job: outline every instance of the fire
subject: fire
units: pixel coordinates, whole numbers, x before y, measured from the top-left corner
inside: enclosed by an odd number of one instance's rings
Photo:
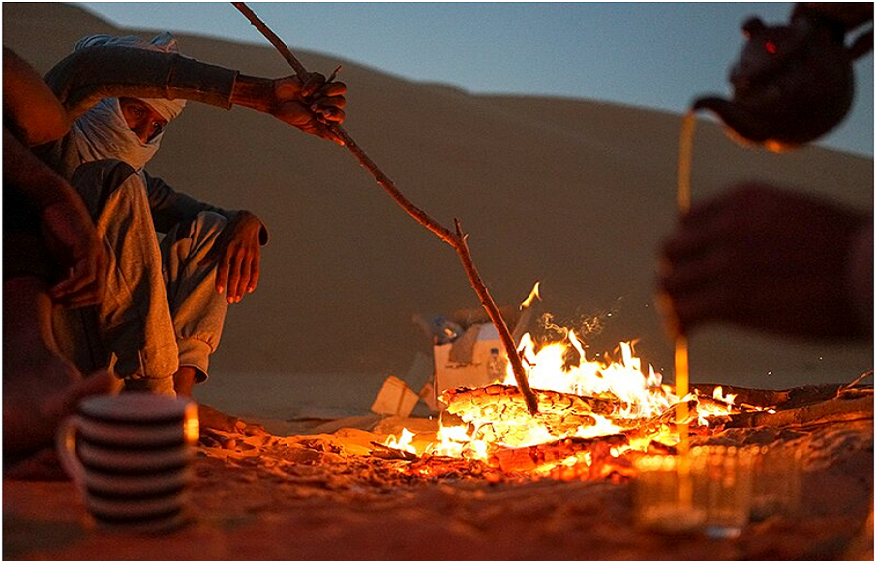
[[[539,413],[534,417],[529,414],[509,364],[505,361],[504,378],[497,384],[480,388],[461,388],[445,391],[439,400],[447,406],[441,420],[453,415],[460,423],[452,425],[442,423],[433,440],[420,452],[411,444],[415,435],[406,429],[399,438],[392,437],[384,444],[407,452],[484,461],[505,471],[521,471],[534,476],[561,473],[560,477],[597,476],[603,465],[632,465],[623,455],[648,453],[654,447],[667,453],[678,443],[677,404],[685,401],[689,412],[686,420],[691,426],[708,427],[708,417],[732,414],[736,395],[724,395],[721,386],[715,389],[711,397],[694,393],[678,397],[673,387],[663,383],[661,375],[635,355],[631,341],[619,343],[618,358],[589,359],[579,334],[564,328],[562,340],[539,343],[528,333],[523,336],[517,349],[527,373],[529,384],[538,399]],[[525,304],[538,297],[536,285]]]
[[[619,417],[641,417],[660,413],[678,400],[663,390],[661,376],[648,367],[647,375],[642,371],[640,358],[632,356],[632,345],[626,341],[620,344],[621,358],[619,362],[588,361],[582,343],[573,331],[568,331],[567,343],[559,342],[549,343],[538,350],[528,333],[523,337],[518,350],[529,367],[528,372],[530,386],[537,389],[545,389],[579,395],[597,396],[607,394],[615,397],[622,406]],[[569,355],[579,355],[579,364],[569,366]],[[513,373],[509,371],[502,384],[514,384]]]
[[[404,428],[400,437],[397,439],[394,435],[390,435],[384,444],[389,447],[415,454],[419,453],[413,443],[414,433],[405,428]]]

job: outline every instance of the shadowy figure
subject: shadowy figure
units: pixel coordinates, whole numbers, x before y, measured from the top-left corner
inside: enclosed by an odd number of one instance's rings
[[[76,367],[59,352],[52,330],[52,307],[62,305],[74,308],[99,302],[103,298],[107,265],[106,253],[83,203],[71,185],[37,158],[29,147],[60,138],[70,129],[65,111],[39,75],[12,50],[4,47],[3,62],[4,132],[3,141],[3,445],[4,469],[26,473],[28,469],[16,469],[23,459],[52,443],[55,430],[62,418],[73,410],[79,398],[92,394],[112,391],[118,385],[105,369],[85,378]]]
[[[762,182],[745,182],[694,206],[664,244],[658,286],[671,303],[665,315],[672,331],[685,333],[709,322],[726,322],[775,334],[827,340],[871,340],[873,316],[873,228],[870,214]],[[796,145],[812,140],[837,124],[844,112],[824,123],[819,112],[796,111],[805,100],[832,101],[840,107],[853,88],[828,86],[835,81],[821,59],[810,52],[844,53],[853,60],[872,47],[871,29],[859,36],[850,48],[843,47],[848,32],[872,20],[872,4],[812,4],[796,4],[789,25],[766,29],[761,22],[754,26],[740,63],[733,70],[737,109],[745,112],[744,118],[756,120],[761,108],[769,114],[786,109],[794,118],[746,122],[735,132],[744,137],[754,130],[758,133],[748,141]],[[772,58],[756,66],[749,49],[768,49]],[[737,115],[725,120],[729,128],[737,125]],[[791,78],[799,74],[807,77],[802,82]],[[788,35],[794,38],[786,52]],[[859,187],[870,190],[871,183]]]

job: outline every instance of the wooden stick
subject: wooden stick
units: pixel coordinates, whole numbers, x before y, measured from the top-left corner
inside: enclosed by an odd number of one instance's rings
[[[454,248],[461,260],[471,285],[496,328],[512,367],[515,379],[525,398],[529,412],[534,416],[537,412],[537,400],[529,386],[527,376],[519,354],[516,350],[513,338],[498,308],[474,266],[467,243],[467,235],[463,234],[459,221],[455,219],[455,232],[449,230],[436,221],[406,198],[391,181],[355,142],[341,126],[334,124],[331,129],[344,141],[345,146],[357,159],[362,166],[373,175],[377,182],[411,217]],[[291,52],[285,43],[263,23],[253,11],[243,2],[232,2],[233,6],[239,10],[268,40],[288,62],[300,80],[305,81],[310,74]]]

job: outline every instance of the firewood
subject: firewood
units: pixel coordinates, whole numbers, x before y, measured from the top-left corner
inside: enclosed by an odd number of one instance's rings
[[[479,388],[456,388],[445,391],[439,399],[448,406],[448,412],[466,417],[466,411],[472,411],[471,417],[493,418],[494,410],[503,410],[508,416],[525,404],[519,388],[511,385],[493,384]],[[604,397],[583,396],[550,390],[532,389],[537,401],[540,414],[578,414],[587,416],[591,413],[607,416],[615,415],[622,405],[617,397]]]
[[[548,443],[519,448],[506,448],[500,449],[491,454],[488,459],[488,464],[505,472],[529,471],[551,464],[557,464],[570,457],[589,453],[596,445],[605,445],[609,448],[627,444],[629,440],[623,435],[614,434],[592,438],[566,438]]]
[[[668,428],[673,428],[676,424],[681,423],[689,424],[698,418],[697,404],[695,400],[687,401],[686,416],[678,419],[678,413],[679,405],[675,404],[656,416],[642,420],[635,426],[623,431],[624,434],[630,437],[645,438],[650,438],[661,432],[663,432]]]
[[[619,401],[588,397],[547,390],[532,390],[537,400],[539,413],[522,424],[518,421],[526,416],[527,406],[518,387],[496,384],[476,389],[462,388],[445,391],[441,398],[447,405],[447,411],[460,417],[466,422],[474,424],[480,427],[474,437],[489,443],[500,443],[507,446],[520,446],[525,444],[532,430],[544,430],[556,439],[575,434],[578,429],[594,425],[593,413],[608,416],[616,412],[620,405]]]
[[[370,455],[378,458],[390,460],[398,460],[413,461],[419,458],[416,454],[400,449],[390,447],[378,442],[373,441],[371,444],[374,448],[370,453]]]
[[[744,428],[768,426],[772,427],[795,426],[805,426],[838,422],[848,422],[873,418],[873,395],[868,395],[857,399],[833,399],[799,407],[771,412],[766,411],[749,413],[741,413],[730,418],[722,427],[726,428]]]

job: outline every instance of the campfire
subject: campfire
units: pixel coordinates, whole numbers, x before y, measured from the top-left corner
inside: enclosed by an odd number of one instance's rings
[[[675,454],[679,437],[678,424],[687,424],[692,434],[707,434],[714,418],[723,420],[738,412],[763,408],[736,404],[736,394],[726,393],[720,385],[707,394],[696,390],[679,397],[672,386],[664,384],[661,376],[634,354],[632,342],[621,342],[616,359],[606,356],[599,360],[589,360],[580,336],[572,329],[562,329],[562,340],[539,343],[527,332],[521,339],[518,350],[526,367],[530,387],[537,399],[538,413],[532,416],[506,359],[503,378],[485,386],[448,389],[438,397],[442,405],[439,430],[430,438],[404,428],[400,436],[391,435],[382,445],[419,458],[453,458],[481,462],[504,473],[563,479],[595,478],[632,475],[634,460],[646,454]],[[686,416],[678,417],[678,405],[686,402]]]

